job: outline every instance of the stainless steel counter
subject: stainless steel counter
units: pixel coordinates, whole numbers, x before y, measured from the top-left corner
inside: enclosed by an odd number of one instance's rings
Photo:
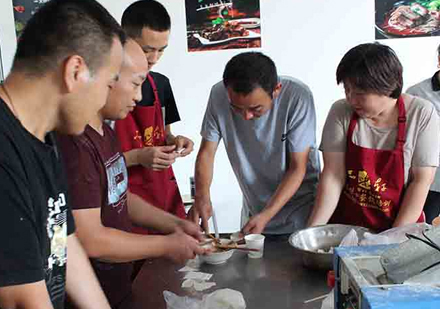
[[[252,309],[266,308],[275,309],[293,308],[302,309],[321,308],[321,300],[315,301],[306,304],[303,302],[325,294],[330,291],[326,284],[326,273],[307,269],[303,267],[299,258],[295,256],[293,248],[289,245],[286,238],[282,239],[271,237],[266,239],[264,257],[260,259],[249,259],[245,252],[235,251],[231,259],[222,265],[202,265],[200,271],[215,274],[210,281],[216,282],[216,286],[203,293],[208,293],[221,288],[230,288],[241,292],[246,300],[247,308]],[[189,294],[180,287],[184,273],[177,272],[184,265],[176,265],[162,259],[147,260],[133,284],[133,292],[123,305],[122,309],[165,309],[166,307],[162,292],[168,290],[182,296]]]

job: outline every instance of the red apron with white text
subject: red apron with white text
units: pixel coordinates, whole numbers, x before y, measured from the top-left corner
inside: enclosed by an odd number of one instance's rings
[[[399,114],[398,121],[398,131],[396,145],[393,150],[384,150],[364,148],[354,144],[352,138],[359,116],[354,112],[350,122],[347,137],[347,148],[345,157],[346,175],[346,182],[336,209],[330,221],[332,223],[348,224],[366,227],[376,231],[382,231],[391,228],[398,214],[404,193],[404,159],[403,148],[405,141],[406,113],[403,98],[399,96],[398,103]],[[417,222],[424,222],[424,216],[423,211]]]
[[[139,148],[165,145],[165,130],[162,109],[156,85],[152,77],[149,74],[147,77],[153,89],[155,101],[153,106],[137,106],[125,119],[116,121],[115,126],[115,130],[122,147],[123,152]],[[173,171],[171,167],[161,171],[154,171],[139,165],[128,168],[129,180],[129,190],[133,193],[141,197],[150,204],[162,209],[181,218],[185,218],[185,210]],[[146,234],[147,230],[136,226],[133,231],[137,233]]]

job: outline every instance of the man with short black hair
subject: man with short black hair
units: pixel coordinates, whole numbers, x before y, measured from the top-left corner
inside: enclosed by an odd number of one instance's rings
[[[433,104],[438,114],[440,115],[440,71],[437,71],[433,76],[418,83],[408,88],[407,93],[416,96],[420,97],[429,101]],[[433,219],[440,215],[440,169],[437,168],[434,180],[429,190],[424,207],[424,211],[426,216],[426,222],[431,224]],[[437,67],[440,67],[440,44],[437,49]]]
[[[78,308],[110,308],[92,270],[88,259],[74,233],[74,223],[69,207],[69,198],[60,159],[51,132],[56,131],[68,134],[81,134],[87,124],[105,103],[108,91],[117,80],[122,60],[122,46],[125,42],[125,36],[119,25],[99,3],[93,0],[52,0],[40,8],[29,21],[18,43],[15,59],[10,73],[0,88],[0,144],[2,148],[0,155],[0,193],[2,200],[0,211],[0,308],[64,308],[65,290]],[[67,268],[67,246],[69,255]]]
[[[142,97],[141,86],[148,72],[148,64],[141,49],[137,43],[129,39],[124,48],[124,59],[119,78],[110,91],[106,104],[92,120],[81,136],[59,136],[60,147],[68,175],[69,191],[72,197],[71,202],[79,238],[90,258],[93,267],[112,308],[117,308],[131,292],[131,278],[135,275],[133,261],[148,258],[164,257],[177,262],[182,262],[204,252],[199,245],[196,238],[200,237],[199,227],[188,220],[183,220],[166,212],[148,204],[139,197],[128,191],[127,169],[115,133],[104,120],[124,119]],[[155,229],[167,235],[138,235],[131,232],[133,222],[143,226]]]
[[[195,204],[190,211],[192,219],[197,223],[201,217],[204,230],[208,231],[208,220],[213,212],[210,197],[210,188],[213,176],[214,157],[220,140],[223,139],[229,159],[243,194],[243,201],[241,225],[244,233],[263,233],[276,235],[289,234],[304,227],[313,203],[320,169],[315,143],[316,118],[312,93],[306,85],[292,77],[278,76],[275,65],[270,58],[260,53],[252,52],[237,55],[227,63],[223,76],[223,81],[213,86],[203,122],[201,134],[203,138],[197,158],[195,171],[196,189]]]
[[[149,203],[181,218],[186,217],[182,200],[171,165],[175,162],[176,158],[188,156],[193,151],[193,142],[186,137],[180,135],[174,136],[171,131],[171,124],[181,120],[168,78],[161,74],[150,71],[142,87],[142,99],[125,119],[115,121],[115,131],[121,144],[129,169],[129,187],[131,192],[141,197]],[[149,70],[158,62],[168,45],[171,25],[170,17],[164,6],[155,0],[141,0],[133,3],[124,11],[122,18],[122,25],[127,34],[137,42],[142,48],[148,61]],[[141,233],[148,233],[144,228],[136,228],[135,231]]]

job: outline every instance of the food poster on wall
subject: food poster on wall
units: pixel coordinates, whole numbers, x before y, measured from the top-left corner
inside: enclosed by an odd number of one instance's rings
[[[188,48],[188,52],[230,49],[253,48],[257,48],[261,47],[260,1],[261,0],[185,0],[186,6],[187,34]]]
[[[375,0],[375,27],[376,39],[385,39],[400,38],[417,37],[436,36],[440,35],[440,0],[432,0],[428,1],[424,0],[402,1],[391,0]]]
[[[14,17],[15,21],[15,26],[17,38],[18,39],[23,31],[25,26],[27,22],[31,17],[38,9],[40,7],[51,0],[12,0],[13,4]]]

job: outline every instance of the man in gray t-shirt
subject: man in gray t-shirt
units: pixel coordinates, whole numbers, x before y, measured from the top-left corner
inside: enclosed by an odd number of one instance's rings
[[[288,77],[278,77],[275,65],[270,58],[260,53],[251,52],[239,54],[230,60],[226,66],[222,81],[213,86],[202,126],[201,134],[203,138],[196,162],[196,194],[194,207],[190,210],[190,217],[197,222],[201,216],[203,228],[207,231],[207,221],[211,215],[210,186],[212,181],[214,159],[218,144],[223,139],[227,153],[243,194],[242,223],[242,232],[249,233],[288,234],[304,227],[314,200],[320,169],[315,140],[316,118],[312,94],[308,87],[298,80]]]
[[[437,71],[432,77],[424,80],[419,83],[408,88],[407,93],[423,98],[431,102],[434,106],[438,114],[440,115],[440,71]],[[434,218],[440,215],[440,168],[437,168],[434,181],[431,186],[424,206],[424,210],[426,217],[426,222],[431,223]],[[440,66],[440,44],[437,49],[438,55],[438,63]],[[437,132],[438,135],[440,132]]]

